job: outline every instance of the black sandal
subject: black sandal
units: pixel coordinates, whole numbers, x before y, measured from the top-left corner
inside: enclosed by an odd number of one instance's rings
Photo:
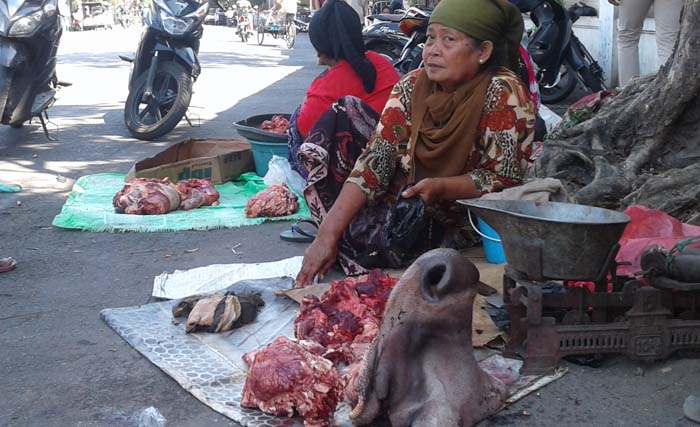
[[[315,223],[310,220],[303,220],[296,222],[291,225],[291,230],[286,230],[280,233],[280,238],[285,241],[293,242],[298,243],[308,243],[313,242],[316,237],[317,228]],[[305,223],[311,224],[314,228],[313,231],[308,231],[303,229],[300,224]]]

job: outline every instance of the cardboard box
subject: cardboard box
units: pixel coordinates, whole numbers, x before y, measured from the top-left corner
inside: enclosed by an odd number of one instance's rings
[[[127,175],[126,180],[137,178],[163,178],[168,177],[174,183],[183,179],[196,178],[200,179],[205,178],[216,184],[234,180],[243,173],[254,171],[255,167],[250,143],[241,140],[223,139],[191,139],[173,145],[153,157],[137,162],[131,169]]]

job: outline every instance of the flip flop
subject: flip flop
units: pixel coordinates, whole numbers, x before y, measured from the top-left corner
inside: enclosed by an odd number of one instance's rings
[[[286,230],[280,233],[280,238],[285,241],[293,242],[298,243],[308,243],[313,242],[316,236],[316,224],[309,220],[302,220],[292,224],[291,230]],[[302,223],[307,223],[313,225],[314,229],[312,232],[304,230],[301,226]]]
[[[9,257],[7,258],[0,258],[0,273],[7,272],[15,268],[16,264],[17,264],[15,260],[13,258]]]

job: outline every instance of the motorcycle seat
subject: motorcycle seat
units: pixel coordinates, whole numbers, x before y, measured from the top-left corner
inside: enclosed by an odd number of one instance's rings
[[[388,22],[399,22],[403,19],[403,15],[397,14],[374,14],[376,15],[371,15],[367,18],[371,18],[373,20]]]

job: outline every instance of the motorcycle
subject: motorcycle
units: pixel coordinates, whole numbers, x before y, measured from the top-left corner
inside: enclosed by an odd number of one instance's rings
[[[56,74],[56,56],[62,32],[62,28],[56,0],[7,0],[0,3],[0,123],[19,129],[27,121],[39,117],[45,136],[52,141],[57,140],[50,136],[47,128],[48,110],[55,102],[55,96],[60,87],[71,85],[58,80]]]
[[[556,0],[520,0],[514,1],[522,13],[527,13],[537,28],[528,38],[527,50],[539,70],[537,75],[542,102],[546,104],[556,103],[568,97],[575,88],[578,81],[591,92],[596,92],[606,89],[602,69],[585,47],[574,34],[572,30],[572,24],[580,17],[571,9],[567,10]]]
[[[247,42],[248,38],[253,35],[252,28],[252,24],[248,14],[243,12],[238,18],[236,31],[240,38],[243,43]]]
[[[428,9],[422,9],[411,7],[406,11],[399,24],[400,31],[408,37],[408,40],[401,51],[399,58],[395,61],[394,66],[400,74],[405,74],[412,70],[419,68],[422,64],[422,53],[427,37],[427,29],[432,10]]]
[[[197,56],[203,29],[203,23],[210,6],[208,2],[202,4],[194,0],[154,0],[149,11],[145,17],[146,25],[134,58],[119,57],[133,64],[129,81],[129,90],[124,113],[125,123],[130,133],[138,139],[149,140],[162,136],[172,130],[183,117],[193,126],[186,114],[191,99],[193,82],[200,76],[201,69]]]
[[[402,19],[402,15],[386,14],[375,14],[367,17],[368,24],[364,27],[362,32],[364,44],[366,49],[374,51],[386,57],[393,62],[399,58],[403,48],[409,39],[399,28],[399,23]]]
[[[309,23],[304,21],[301,19],[297,17],[294,18],[294,23],[296,28],[296,32],[298,33],[303,32],[308,32]]]

